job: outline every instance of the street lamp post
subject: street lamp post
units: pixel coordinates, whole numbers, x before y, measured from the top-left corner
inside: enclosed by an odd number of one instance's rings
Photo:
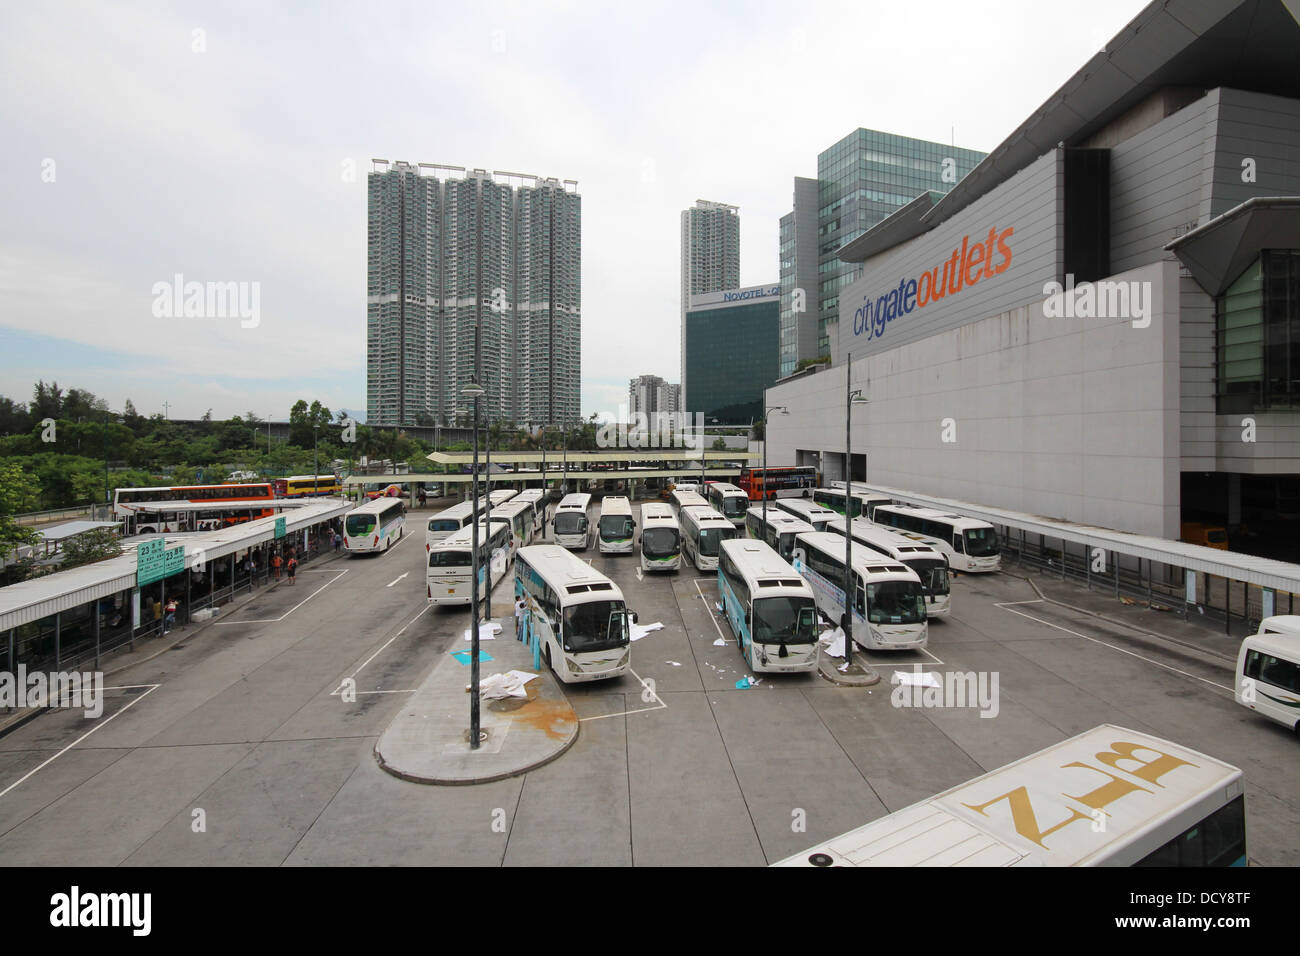
[[[313,497],[318,488],[318,477],[319,473],[318,460],[318,444],[319,424],[313,425],[314,431],[314,436],[313,451],[314,455],[313,470],[313,481],[312,485],[313,491]]]
[[[767,478],[767,451],[769,423],[769,417],[772,412],[778,412],[783,415],[789,415],[788,407],[784,406],[765,407],[764,420],[763,457],[761,484],[762,504],[762,535],[766,541],[767,529],[766,519],[768,496],[768,490],[766,486]]]
[[[474,381],[461,390],[461,396],[473,398],[473,456],[471,526],[471,655],[470,722],[469,745],[471,750],[479,749],[480,708],[479,693],[479,649],[480,637],[478,617],[479,544],[478,487],[478,402],[485,390]]]
[[[841,624],[844,636],[845,670],[852,668],[852,611],[854,596],[852,585],[853,572],[852,565],[852,515],[851,432],[851,412],[854,404],[867,404],[861,390],[851,389],[851,354],[846,359],[846,429],[845,476],[845,538],[846,542],[844,588],[845,609]],[[864,604],[864,615],[869,616],[869,611]]]

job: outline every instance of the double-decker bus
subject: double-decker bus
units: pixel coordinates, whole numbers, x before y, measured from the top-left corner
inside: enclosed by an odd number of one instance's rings
[[[919,649],[926,646],[928,635],[926,606],[919,576],[907,566],[830,532],[814,532],[797,535],[793,564],[814,590],[818,607],[827,618],[838,625],[844,616],[846,551],[849,559],[854,596],[851,623],[852,638],[858,645],[871,650]]]
[[[706,506],[685,505],[678,511],[678,520],[682,537],[682,554],[701,571],[716,571],[720,545],[722,541],[738,537],[739,533],[735,525],[721,514]]]
[[[872,517],[874,523],[896,529],[914,532],[935,540],[948,558],[951,569],[966,572],[995,572],[1000,568],[999,543],[996,530],[990,523],[950,513],[904,505],[881,506],[876,508]]]
[[[851,511],[851,516],[855,518],[861,516],[871,518],[877,506],[893,504],[892,498],[856,490],[846,492],[842,482],[837,482],[834,487],[815,489],[812,496],[815,503],[833,511],[842,516]]]
[[[878,553],[906,565],[916,572],[921,582],[926,601],[927,618],[946,616],[950,611],[951,591],[947,557],[924,537],[910,532],[896,531],[873,523],[862,517],[852,519],[851,532],[853,540]],[[845,532],[845,519],[839,518],[829,524],[827,530],[842,536]]]
[[[1083,733],[776,863],[780,866],[1069,866],[1226,867],[1247,865],[1244,777],[1240,768],[1153,735],[1107,724]]]
[[[818,662],[817,608],[813,591],[789,563],[766,543],[746,538],[721,541],[718,562],[718,585],[725,614],[746,663],[754,672],[797,672],[815,670]]]
[[[211,530],[273,515],[275,496],[270,482],[261,483],[129,488],[115,489],[113,509],[114,519],[123,523],[125,535],[175,532],[187,530]]]
[[[337,495],[341,493],[341,485],[336,475],[311,475],[291,476],[285,479],[275,479],[277,494],[283,497],[296,498],[304,497]],[[283,491],[279,490],[282,482]]]
[[[572,493],[565,496],[558,504],[553,515],[552,526],[554,542],[564,548],[584,550],[590,545],[590,521],[587,513],[592,496],[587,493]]]
[[[473,540],[474,527],[471,525],[456,532],[433,546],[428,555],[426,575],[427,595],[431,604],[465,605],[470,603],[472,590]],[[513,536],[508,523],[494,520],[490,528],[481,520],[478,529],[478,579],[481,597],[486,597],[507,572]]]
[[[640,567],[647,571],[656,570],[670,571],[679,569],[681,560],[681,533],[679,523],[671,507],[665,504],[648,502],[641,505],[640,513],[642,524],[640,542]]]
[[[746,494],[751,501],[761,501],[765,495],[769,500],[779,497],[794,497],[809,498],[817,484],[817,472],[814,466],[781,466],[764,469],[760,467],[743,467],[736,483]]]
[[[627,497],[610,495],[601,499],[600,514],[597,525],[598,549],[600,553],[633,553],[636,523],[632,513],[630,501]]]
[[[626,672],[630,665],[631,624],[636,617],[627,610],[622,592],[613,581],[564,548],[551,545],[535,545],[519,549],[515,563],[515,594],[526,598],[525,626],[541,648],[541,656],[559,679],[567,683],[584,682],[616,677]]]
[[[787,499],[774,501],[775,507],[811,525],[818,531],[824,531],[830,522],[840,517],[838,513],[828,508],[810,501],[799,499]],[[769,516],[772,510],[769,506]]]
[[[724,482],[709,482],[705,489],[705,495],[711,507],[729,520],[739,529],[744,527],[745,514],[750,505],[749,497],[738,486]]]
[[[763,527],[763,508],[759,505],[750,508],[746,515],[746,529],[748,538],[763,541],[777,551],[784,561],[791,558],[797,534],[816,530],[812,525],[788,513],[769,506],[766,515],[766,532]]]
[[[406,509],[404,503],[398,498],[381,497],[368,501],[349,512],[344,518],[344,548],[350,554],[385,552],[399,540],[403,533]]]

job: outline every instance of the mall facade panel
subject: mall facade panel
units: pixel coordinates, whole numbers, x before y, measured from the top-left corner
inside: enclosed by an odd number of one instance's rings
[[[832,368],[786,379],[768,391],[766,403],[788,405],[791,414],[770,423],[771,461],[822,466],[826,481],[844,477],[846,373],[869,401],[852,409],[852,477],[881,485],[1144,534],[1178,538],[1186,522],[1227,526],[1234,548],[1264,552],[1292,547],[1300,515],[1300,164],[1300,71],[1293,69],[1300,25],[1279,0],[1201,4],[1153,3],[947,196],[922,196],[844,246],[838,255],[860,271],[839,294],[838,321],[830,327]]]

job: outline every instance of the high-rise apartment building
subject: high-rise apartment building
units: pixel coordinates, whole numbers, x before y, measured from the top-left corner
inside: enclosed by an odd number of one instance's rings
[[[791,375],[799,361],[830,353],[826,324],[839,321],[839,291],[858,276],[859,264],[839,261],[837,250],[925,192],[946,193],[987,155],[973,150],[866,129],[858,129],[818,155],[818,180],[795,178],[794,211],[781,219],[780,248],[780,278],[782,290],[781,376]]]
[[[680,385],[667,383],[661,377],[652,375],[642,375],[631,380],[629,387],[628,410],[631,414],[644,413],[675,413],[680,411]]]
[[[733,289],[739,287],[739,215],[737,206],[700,199],[692,208],[681,211],[681,370],[683,391],[682,400],[686,400],[685,390],[686,346],[685,314],[691,305],[691,296]]]
[[[476,169],[378,160],[368,180],[367,420],[374,424],[450,424],[467,404],[458,392],[476,376],[475,329],[481,321],[481,415],[487,420],[525,425],[571,422],[580,417],[581,201],[575,182]]]

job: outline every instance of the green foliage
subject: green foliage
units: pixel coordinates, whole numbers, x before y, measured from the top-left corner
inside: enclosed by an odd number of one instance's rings
[[[34,476],[28,473],[15,460],[0,460],[0,559],[7,558],[19,545],[36,543],[38,536],[34,530],[16,524],[13,515],[35,510],[40,497],[40,483]]]
[[[714,439],[711,445],[711,450],[719,451],[723,451],[727,449],[727,443],[723,438],[719,437]]]
[[[117,556],[123,552],[116,531],[108,528],[99,528],[84,532],[64,541],[61,547],[64,557],[61,568],[67,569]]]

